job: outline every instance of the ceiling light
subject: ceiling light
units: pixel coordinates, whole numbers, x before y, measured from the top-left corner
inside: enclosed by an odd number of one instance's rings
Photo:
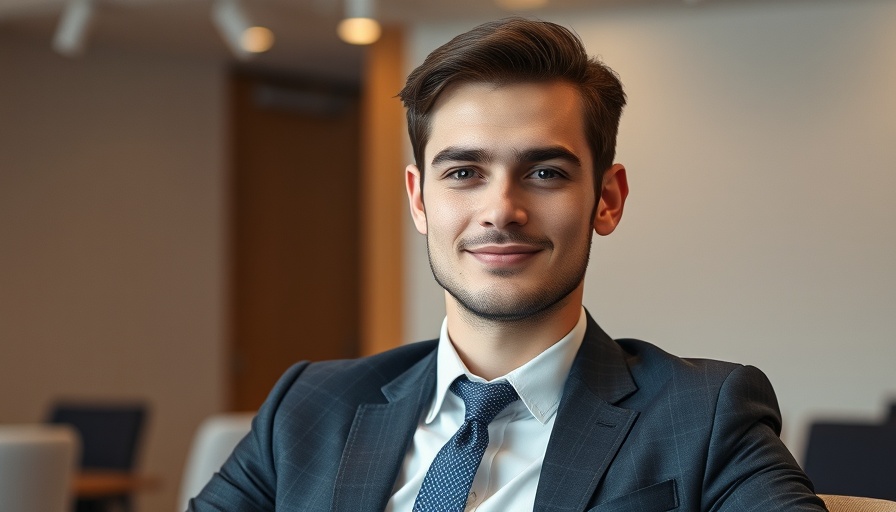
[[[273,46],[274,40],[274,34],[270,29],[260,26],[253,26],[244,31],[241,38],[241,44],[242,48],[251,53],[261,53],[267,51]]]
[[[234,55],[240,59],[246,59],[257,53],[261,53],[270,49],[274,41],[274,35],[269,29],[251,24],[239,0],[217,0],[212,8],[212,19],[222,37]]]
[[[337,30],[339,37],[344,41],[351,44],[360,45],[368,45],[373,43],[378,40],[381,34],[381,28],[379,24],[376,20],[369,18],[346,18],[339,23]]]
[[[59,20],[52,44],[54,49],[61,54],[68,56],[75,56],[83,53],[90,25],[94,12],[94,5],[93,0],[69,0],[66,4]]]
[[[548,0],[495,0],[495,3],[500,7],[506,10],[512,11],[529,10],[541,8],[548,4]]]
[[[345,18],[339,24],[337,28],[337,33],[342,40],[350,44],[363,45],[371,44],[380,38],[381,32],[381,28],[378,22],[374,17],[374,7],[373,0],[346,0],[345,5]]]

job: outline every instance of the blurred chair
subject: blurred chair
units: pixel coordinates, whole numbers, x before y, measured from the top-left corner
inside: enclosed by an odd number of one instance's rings
[[[212,416],[206,419],[200,426],[195,434],[192,446],[184,471],[181,486],[178,512],[186,511],[190,499],[196,496],[211,478],[222,466],[238,443],[251,430],[251,423],[254,413],[232,413]]]
[[[30,425],[0,425],[0,509],[18,512],[69,512],[72,504],[71,481],[75,469],[79,444],[78,435],[74,429],[64,426]]]
[[[79,432],[82,442],[82,457],[80,463],[81,469],[95,469],[125,471],[132,471],[139,445],[140,437],[146,414],[146,407],[142,404],[110,404],[67,402],[54,405],[48,422],[55,424],[67,424],[72,426]]]
[[[814,484],[816,492],[823,494],[858,496],[890,500],[896,500],[896,423],[869,424],[853,423],[816,423],[811,426],[805,458],[804,469]]]
[[[824,500],[825,504],[830,512],[896,512],[896,502],[862,497],[831,495],[818,495]]]
[[[65,402],[54,405],[48,421],[53,424],[64,424],[72,426],[80,435],[82,449],[79,467],[83,471],[114,471],[128,473],[132,472],[140,443],[141,433],[147,413],[145,405],[138,403],[119,404],[111,403]],[[92,512],[125,511],[131,510],[131,495],[120,495],[100,498],[77,499],[76,512]]]

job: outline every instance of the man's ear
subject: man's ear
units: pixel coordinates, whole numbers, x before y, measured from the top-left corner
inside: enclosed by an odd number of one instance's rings
[[[408,165],[406,168],[406,186],[410,210],[415,225],[419,233],[427,235],[427,226],[425,208],[423,201],[422,190],[422,181],[420,173],[416,165]]]
[[[598,234],[604,236],[611,234],[615,229],[622,217],[625,201],[629,192],[625,167],[620,164],[615,164],[604,172],[602,180],[601,194],[593,222],[593,227]]]

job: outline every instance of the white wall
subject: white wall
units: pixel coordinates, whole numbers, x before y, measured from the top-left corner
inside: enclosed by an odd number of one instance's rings
[[[711,357],[753,364],[766,371],[776,388],[785,420],[784,440],[800,457],[809,420],[818,416],[880,418],[887,400],[896,398],[896,232],[896,65],[896,3],[884,0],[720,4],[661,8],[601,10],[548,18],[576,29],[590,50],[619,72],[629,96],[619,139],[618,160],[628,166],[631,193],[622,225],[613,236],[595,240],[584,303],[613,337],[641,337],[681,356]],[[444,312],[442,295],[430,276],[422,238],[409,226],[406,340],[434,337]],[[409,66],[418,65],[429,51],[478,22],[416,26],[407,44]]]
[[[54,398],[146,399],[151,408],[140,468],[162,479],[162,489],[140,496],[139,511],[173,511],[180,474],[193,431],[201,419],[224,406],[226,265],[225,76],[220,66],[209,62],[91,49],[85,57],[73,61],[51,54],[48,43],[0,38],[0,423],[41,421]]]

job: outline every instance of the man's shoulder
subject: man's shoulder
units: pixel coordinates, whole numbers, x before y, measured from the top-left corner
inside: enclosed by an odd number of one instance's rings
[[[437,346],[438,339],[409,343],[383,352],[368,356],[351,359],[332,360],[310,363],[306,371],[307,376],[320,374],[335,377],[345,374],[356,376],[366,374],[381,375],[389,380],[397,376],[429,355],[434,353]]]
[[[638,387],[663,386],[671,380],[701,382],[725,380],[729,374],[744,366],[737,363],[711,359],[682,357],[672,354],[652,343],[638,339],[628,338],[613,339],[599,326],[589,314],[585,341],[580,352],[584,363],[601,369],[596,372],[589,372],[592,378],[601,379],[609,373],[620,379],[620,375],[629,374]]]
[[[766,376],[755,367],[734,362],[713,359],[682,357],[674,355],[651,343],[635,339],[620,339],[615,341],[622,350],[633,379],[642,390],[654,389],[681,390],[699,388],[715,394],[727,383],[738,383],[742,381],[747,385],[754,385],[764,388],[770,385]]]
[[[353,359],[333,360],[314,362],[305,361],[297,363],[285,372],[269,396],[269,400],[276,400],[285,398],[306,401],[328,400],[338,395],[342,399],[367,400],[377,400],[381,395],[380,388],[400,376],[435,352],[438,340],[429,340],[408,344],[370,356]]]
[[[630,366],[645,366],[651,368],[665,368],[672,372],[692,372],[705,373],[705,372],[726,374],[743,365],[734,362],[705,358],[682,357],[668,352],[653,343],[637,339],[627,338],[615,340],[625,354]]]

